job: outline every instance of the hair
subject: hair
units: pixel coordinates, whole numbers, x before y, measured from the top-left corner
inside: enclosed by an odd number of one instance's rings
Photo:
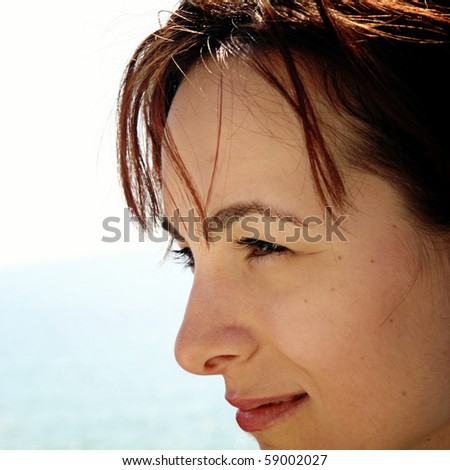
[[[346,149],[344,159],[347,166],[382,177],[400,192],[410,213],[424,232],[447,234],[450,230],[450,91],[450,8],[443,2],[412,0],[361,1],[341,0],[183,0],[164,26],[144,40],[137,49],[127,67],[123,78],[118,105],[118,156],[121,181],[128,206],[143,228],[148,228],[149,220],[160,221],[163,216],[162,193],[162,156],[169,158],[200,213],[205,209],[168,132],[166,123],[171,104],[179,86],[193,67],[211,60],[223,68],[231,58],[238,58],[255,70],[286,99],[298,118],[304,135],[311,172],[318,195],[324,203],[342,207],[346,203],[347,191],[335,151],[331,153],[327,137],[305,83],[304,69],[318,83],[334,108],[353,128],[340,137]],[[279,57],[276,68],[268,55]],[[283,75],[277,69],[281,63]]]

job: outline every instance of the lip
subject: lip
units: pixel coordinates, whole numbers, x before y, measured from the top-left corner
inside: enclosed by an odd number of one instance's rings
[[[307,392],[299,392],[299,393],[280,396],[251,399],[225,397],[230,404],[238,409],[236,416],[236,420],[239,426],[246,432],[252,433],[266,430],[288,419],[303,403],[308,396]]]

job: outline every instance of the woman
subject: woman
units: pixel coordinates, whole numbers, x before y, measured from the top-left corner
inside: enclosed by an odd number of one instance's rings
[[[195,272],[192,291],[176,345],[176,358],[182,367],[196,374],[223,374],[228,402],[237,408],[237,423],[267,449],[450,449],[450,248],[449,71],[449,8],[425,1],[183,0],[166,25],[142,43],[127,68],[120,96],[118,149],[122,182],[128,204],[144,228],[160,222],[180,247],[171,251]]]

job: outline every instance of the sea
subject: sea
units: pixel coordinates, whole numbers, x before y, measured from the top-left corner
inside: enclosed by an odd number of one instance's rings
[[[160,265],[150,254],[123,252],[0,268],[0,450],[55,449],[135,450],[214,449],[256,449],[257,445],[253,438],[239,429],[235,421],[235,411],[224,399],[224,386],[222,377],[194,376],[181,369],[174,359],[173,346],[189,291],[192,275],[177,266]]]

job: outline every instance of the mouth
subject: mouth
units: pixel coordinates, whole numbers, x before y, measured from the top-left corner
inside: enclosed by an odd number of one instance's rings
[[[258,399],[234,399],[226,397],[227,401],[233,406],[237,407],[236,419],[239,426],[246,432],[252,433],[266,430],[286,420],[296,412],[298,408],[302,405],[308,396],[307,392],[302,392],[292,395],[275,397]]]

